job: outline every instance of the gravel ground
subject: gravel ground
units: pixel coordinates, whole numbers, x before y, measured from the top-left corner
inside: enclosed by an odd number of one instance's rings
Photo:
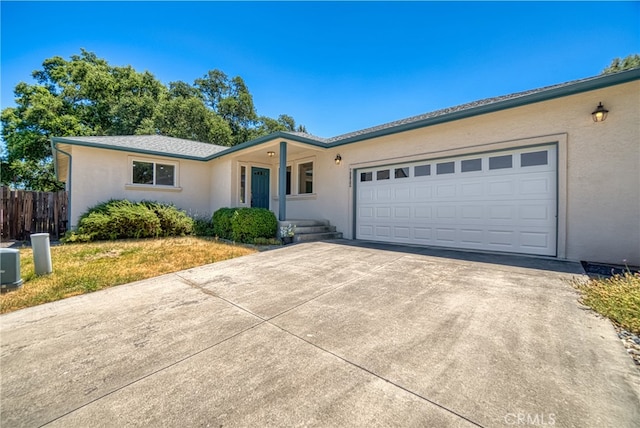
[[[628,354],[631,356],[637,367],[640,371],[640,337],[628,331],[618,327],[616,327],[617,332],[620,339],[624,345],[626,349]]]

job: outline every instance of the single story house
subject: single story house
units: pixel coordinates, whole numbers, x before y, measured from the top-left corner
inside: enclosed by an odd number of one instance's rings
[[[217,208],[258,206],[273,210],[279,219],[328,219],[348,239],[537,255],[568,260],[640,265],[640,68],[464,104],[335,137],[323,138],[296,132],[278,132],[230,148],[162,136],[54,137],[52,141],[57,178],[65,182],[70,195],[70,224],[73,228],[85,209],[112,198],[173,202],[193,215],[210,216]]]

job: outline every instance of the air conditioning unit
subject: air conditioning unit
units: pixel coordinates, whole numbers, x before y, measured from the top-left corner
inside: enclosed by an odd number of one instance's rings
[[[17,249],[0,248],[0,289],[3,291],[17,288],[22,285],[23,281],[20,277],[20,255]]]

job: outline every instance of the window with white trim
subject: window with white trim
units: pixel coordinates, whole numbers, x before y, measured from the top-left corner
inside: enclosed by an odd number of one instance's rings
[[[177,185],[176,179],[177,175],[177,164],[173,163],[156,162],[149,160],[132,160],[132,184],[156,186],[167,186],[176,187]]]
[[[247,167],[241,164],[240,169],[240,189],[239,200],[240,204],[246,204],[247,184]]]
[[[298,180],[298,194],[308,194],[313,193],[313,162],[307,162],[298,165],[298,173],[299,171]]]

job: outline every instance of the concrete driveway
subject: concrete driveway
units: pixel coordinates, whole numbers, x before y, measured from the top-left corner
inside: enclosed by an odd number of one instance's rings
[[[582,271],[578,264],[513,256],[501,256],[334,241],[296,245],[113,288],[1,316],[1,427],[54,425],[68,427],[119,426],[392,426],[451,427],[484,426],[632,427],[640,424],[640,373],[620,343],[610,323],[580,306],[568,279]]]

